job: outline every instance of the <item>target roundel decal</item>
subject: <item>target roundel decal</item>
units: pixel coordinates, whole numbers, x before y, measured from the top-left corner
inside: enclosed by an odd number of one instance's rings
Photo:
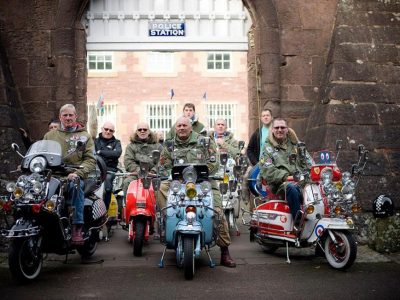
[[[324,231],[324,227],[322,225],[318,225],[315,229],[315,234],[320,237],[323,233]]]

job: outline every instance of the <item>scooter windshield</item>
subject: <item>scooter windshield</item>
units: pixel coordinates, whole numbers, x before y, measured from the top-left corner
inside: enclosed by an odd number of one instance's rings
[[[40,140],[31,145],[22,162],[22,168],[28,168],[31,160],[37,156],[41,156],[45,158],[47,162],[50,166],[57,166],[61,165],[62,159],[62,153],[61,146],[58,142],[50,140]]]

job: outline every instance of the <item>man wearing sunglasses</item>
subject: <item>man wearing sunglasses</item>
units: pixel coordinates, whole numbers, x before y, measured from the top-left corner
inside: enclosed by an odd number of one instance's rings
[[[107,167],[107,171],[116,172],[118,167],[118,160],[122,153],[121,143],[120,140],[116,139],[114,135],[115,127],[113,123],[107,121],[103,124],[102,131],[99,135],[94,141],[96,154],[102,157]],[[108,211],[110,203],[113,186],[113,182],[115,175],[111,173],[107,173],[106,179],[104,183],[105,192],[104,197],[104,202]]]
[[[140,168],[140,161],[148,162],[151,164],[151,168],[150,172],[156,173],[155,167],[151,158],[152,150],[159,150],[161,153],[162,147],[158,141],[158,137],[156,133],[151,131],[148,123],[142,122],[137,124],[137,128],[130,138],[130,144],[126,148],[124,156],[124,166],[127,172],[139,172]],[[126,198],[127,191],[130,182],[137,179],[137,176],[129,176],[124,179],[123,186],[124,194]]]
[[[295,133],[292,129],[288,128],[286,120],[282,118],[275,118],[272,123],[272,130],[266,143],[263,149],[262,155],[259,164],[261,177],[266,179],[267,183],[273,194],[279,194],[284,196],[286,191],[286,202],[287,200],[294,222],[297,213],[300,209],[302,198],[301,190],[299,186],[289,181],[293,181],[293,174],[297,171],[295,170],[303,171],[307,168],[306,164],[297,159],[292,163],[289,162],[290,154],[298,154],[297,145],[299,141]],[[310,157],[308,152],[306,156]]]

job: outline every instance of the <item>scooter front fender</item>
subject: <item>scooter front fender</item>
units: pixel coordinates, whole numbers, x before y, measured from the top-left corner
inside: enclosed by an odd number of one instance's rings
[[[308,237],[308,242],[312,243],[320,239],[324,234],[326,230],[353,230],[354,228],[354,224],[352,220],[351,219],[329,218],[322,218],[315,224],[313,232],[309,238]]]

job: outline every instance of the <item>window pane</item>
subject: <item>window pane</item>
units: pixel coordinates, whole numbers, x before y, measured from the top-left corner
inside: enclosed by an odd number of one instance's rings
[[[216,62],[215,65],[215,69],[222,69],[222,63],[220,62]]]
[[[97,69],[102,70],[104,70],[104,62],[98,62],[97,65]]]
[[[224,69],[230,69],[230,62],[224,62]]]
[[[215,54],[215,60],[222,60],[222,54]]]
[[[90,62],[89,65],[89,69],[91,70],[95,70],[96,68],[96,63],[94,62]]]
[[[106,69],[109,70],[113,69],[112,68],[112,63],[110,62],[106,62],[105,66],[106,64]]]
[[[230,60],[230,54],[226,53],[223,55],[224,59],[225,60]]]
[[[208,62],[207,67],[209,69],[214,69],[214,65],[213,62]]]
[[[214,59],[214,55],[215,54],[211,53],[209,55],[208,53],[208,58],[206,59],[210,60],[213,60]]]

